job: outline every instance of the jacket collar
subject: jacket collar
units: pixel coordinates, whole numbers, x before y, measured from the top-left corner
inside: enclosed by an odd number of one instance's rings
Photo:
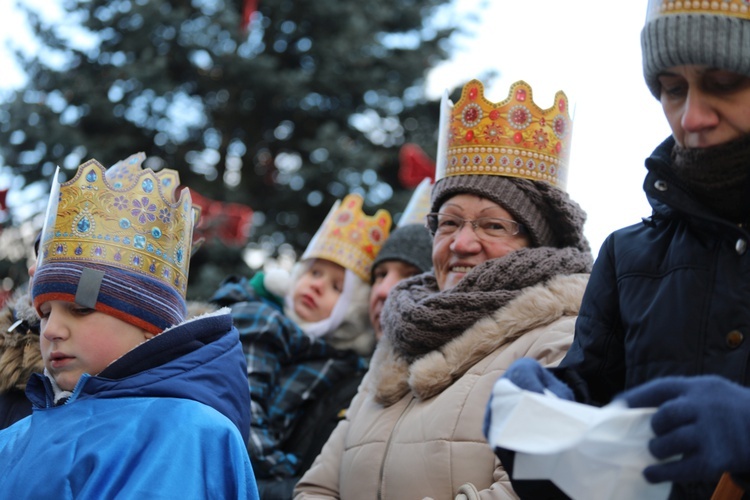
[[[409,364],[396,354],[387,338],[381,339],[371,362],[371,388],[378,402],[387,406],[395,403],[410,391],[417,398],[423,400],[438,394],[467,372],[474,365],[497,349],[511,343],[530,331],[547,325],[563,316],[577,316],[589,274],[577,274],[556,277],[547,282],[527,288],[517,297],[491,315],[478,321],[457,337],[437,350],[433,351]]]
[[[246,365],[237,330],[233,327],[229,308],[194,318],[167,330],[133,349],[111,364],[97,376],[82,376],[66,404],[85,399],[102,399],[126,397],[166,397],[193,400],[215,409],[234,422],[243,437],[247,439],[250,426],[249,417],[249,392],[247,388]],[[33,374],[26,390],[27,396],[35,408],[48,408],[54,406],[55,391],[50,382],[43,374]]]
[[[672,151],[675,145],[675,140],[671,135],[659,145],[645,163],[648,170],[643,186],[644,191],[653,210],[652,219],[672,219],[687,218],[693,223],[709,228],[722,228],[734,237],[747,237],[747,233],[740,227],[707,211],[704,207],[694,200],[690,194],[684,189],[672,170]]]

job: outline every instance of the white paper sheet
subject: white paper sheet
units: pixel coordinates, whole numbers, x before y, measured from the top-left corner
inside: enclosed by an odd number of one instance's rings
[[[491,404],[492,418],[488,438],[490,445],[516,451],[514,479],[549,479],[574,500],[633,500],[662,500],[668,498],[671,483],[649,484],[642,475],[644,467],[658,462],[648,452],[647,443],[653,436],[649,421],[656,409],[629,409],[622,403],[616,403],[600,408],[564,400],[550,394],[544,395],[522,390],[506,379],[500,379],[494,386]]]

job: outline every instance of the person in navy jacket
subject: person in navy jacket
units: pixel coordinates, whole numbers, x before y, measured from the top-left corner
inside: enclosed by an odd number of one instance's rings
[[[645,192],[654,212],[640,223],[616,231],[605,240],[594,266],[577,321],[574,343],[558,368],[549,371],[526,359],[515,362],[504,376],[520,387],[540,392],[545,388],[563,397],[601,406],[619,397],[631,407],[658,407],[650,423],[656,436],[648,443],[651,454],[662,462],[645,468],[644,475],[649,482],[672,482],[671,498],[710,498],[722,474],[743,485],[750,486],[750,344],[750,230],[750,16],[746,1],[696,2],[650,1],[646,24],[641,34],[644,76],[649,89],[660,102],[672,132],[646,162]],[[516,481],[513,488],[524,498],[550,498],[539,483]],[[513,454],[497,451],[506,466],[512,466]]]

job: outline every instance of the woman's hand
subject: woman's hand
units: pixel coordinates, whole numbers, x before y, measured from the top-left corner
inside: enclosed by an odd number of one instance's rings
[[[647,467],[643,473],[648,481],[654,483],[666,481],[716,481],[724,471],[746,474],[750,471],[750,390],[721,377],[712,375],[693,377],[667,377],[655,380],[626,392],[619,397],[625,399],[630,407],[659,407],[650,421],[656,437],[649,442],[649,450],[654,457],[661,460],[674,459],[663,463]]]

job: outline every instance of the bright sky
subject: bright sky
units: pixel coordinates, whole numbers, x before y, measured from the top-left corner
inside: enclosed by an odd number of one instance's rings
[[[483,0],[454,0],[461,10],[480,12],[482,21],[475,31],[476,38],[461,40],[452,60],[434,70],[429,78],[428,91],[436,99],[446,88],[451,89],[493,67],[501,76],[486,89],[487,98],[494,101],[505,100],[510,84],[522,78],[532,86],[535,103],[544,108],[550,107],[556,90],[563,90],[570,99],[574,112],[573,140],[567,191],[589,213],[585,231],[595,255],[606,236],[615,229],[638,222],[652,212],[641,189],[645,171],[642,160],[670,133],[659,104],[647,90],[641,73],[640,32],[645,16],[647,0],[633,0],[611,4],[595,0],[574,0],[567,2],[556,0],[488,0],[486,9],[480,9]],[[0,0],[0,69],[0,87],[22,85],[23,79],[4,50],[7,37],[22,47],[31,45],[31,35],[18,29],[23,25],[22,17],[11,9],[16,0]],[[54,15],[59,8],[48,0],[24,0],[31,5],[44,5],[48,15]]]

